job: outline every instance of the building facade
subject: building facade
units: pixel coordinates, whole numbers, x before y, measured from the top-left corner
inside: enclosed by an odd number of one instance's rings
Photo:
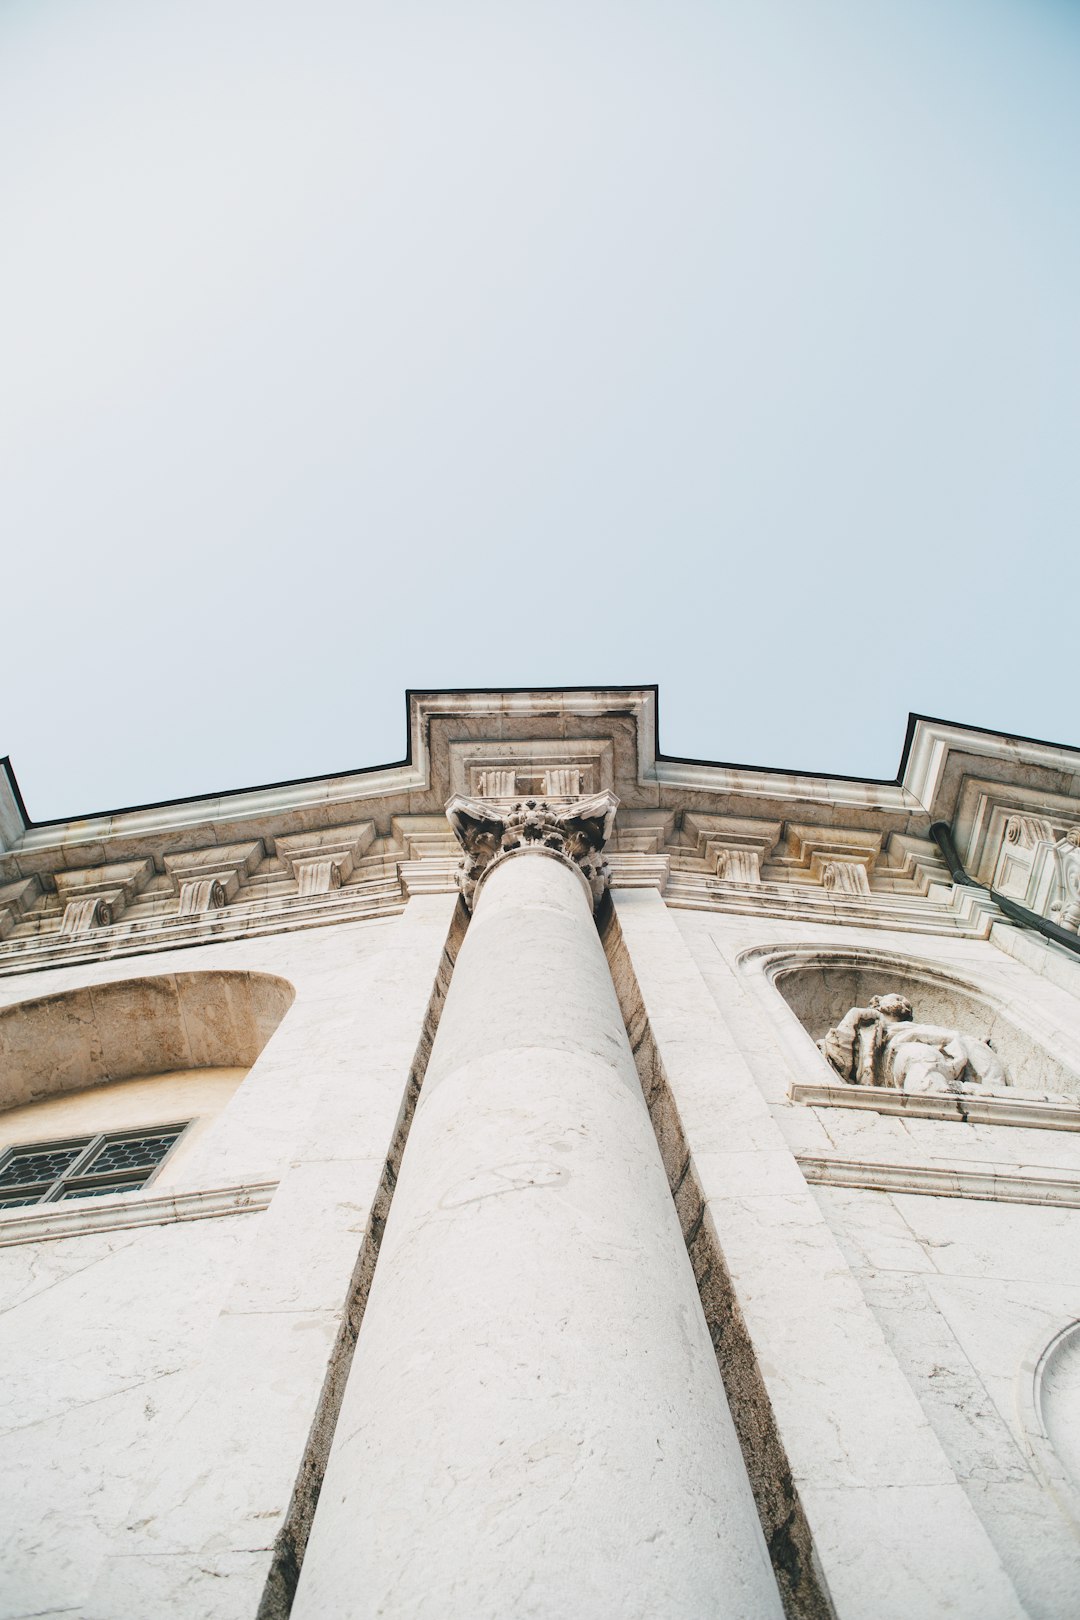
[[[1064,1620],[1080,1612],[1080,846],[1080,750],[913,718],[896,782],[871,782],[671,759],[658,752],[654,689],[410,694],[404,764],[51,824],[29,823],[9,769],[0,779],[0,1372],[4,1413],[0,1619],[402,1620],[781,1620]]]

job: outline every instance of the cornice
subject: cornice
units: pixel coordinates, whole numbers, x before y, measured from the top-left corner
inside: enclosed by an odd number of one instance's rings
[[[952,821],[964,779],[970,775],[985,777],[1005,786],[1037,788],[1080,796],[1080,748],[985,730],[923,716],[912,716],[899,778],[903,786],[933,820]]]
[[[584,722],[596,722],[603,736],[616,718],[629,725],[634,739],[631,779],[614,784],[626,803],[628,786],[767,803],[844,808],[899,815],[929,810],[935,781],[949,746],[989,757],[1016,747],[1017,739],[913,716],[901,778],[889,781],[670,756],[659,749],[656,686],[407,692],[407,753],[401,761],[320,776],[35,823],[28,816],[9,760],[0,760],[0,852],[18,847],[24,855],[78,849],[90,860],[102,859],[101,848],[128,840],[142,845],[196,831],[204,843],[209,830],[223,843],[257,834],[257,825],[268,818],[289,823],[290,830],[334,825],[348,819],[349,807],[383,802],[413,811],[412,796],[443,793],[436,812],[451,792],[443,751],[447,737],[503,740],[509,745],[526,738],[581,736]],[[1071,756],[1074,769],[1080,771],[1080,756],[1048,744],[1027,744],[1052,756]]]
[[[956,820],[961,849],[979,839],[980,860],[992,864],[1002,817],[1054,796],[1063,826],[1080,820],[1080,751],[918,715],[910,720],[899,777],[891,782],[672,757],[659,748],[655,686],[407,693],[407,754],[399,763],[39,824],[29,822],[8,762],[0,773],[0,971],[23,971],[61,956],[128,952],[136,940],[155,950],[189,939],[300,926],[363,915],[391,915],[409,894],[446,883],[446,803],[454,797],[614,795],[620,802],[612,858],[649,857],[634,881],[665,882],[672,904],[855,918],[909,912],[911,925],[967,929],[945,898],[929,905],[926,886],[939,878],[927,839],[930,817]],[[759,892],[738,892],[741,877]]]

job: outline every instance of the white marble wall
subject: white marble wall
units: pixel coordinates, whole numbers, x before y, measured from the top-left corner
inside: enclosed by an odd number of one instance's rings
[[[618,891],[615,904],[704,1202],[704,1221],[727,1266],[832,1602],[840,1619],[1071,1620],[1080,1586],[1080,1540],[1039,1413],[1038,1352],[1080,1314],[1079,1209],[808,1183],[799,1159],[1080,1183],[1080,1133],[892,1115],[792,1101],[792,1085],[829,1082],[827,1067],[766,975],[761,950],[802,947],[894,953],[954,974],[1003,1004],[1069,1068],[1080,1054],[1080,970],[1012,930],[996,928],[990,941],[667,908],[655,890]],[[304,1459],[328,1440],[326,1380],[349,1361],[344,1309],[364,1269],[363,1237],[394,1135],[451,920],[453,895],[414,897],[400,918],[302,931],[0,980],[0,1003],[148,973],[217,969],[279,974],[296,988],[295,1002],[237,1093],[185,1156],[183,1190],[194,1193],[279,1184],[268,1210],[0,1247],[0,1490],[0,1620],[64,1614],[86,1620],[145,1620],[151,1615],[252,1620],[271,1583],[266,1618],[287,1612],[287,1590],[273,1584],[304,1514]],[[1063,1397],[1055,1409],[1058,1438],[1072,1408]]]
[[[279,1183],[268,1211],[0,1247],[0,1283],[6,1291],[0,1338],[10,1430],[0,1446],[0,1466],[8,1466],[3,1531],[12,1572],[0,1582],[0,1618],[10,1620],[62,1610],[98,1620],[147,1620],[147,1616],[252,1617],[283,1554],[330,1367],[352,1348],[343,1326],[372,1205],[391,1147],[452,915],[453,896],[412,900],[401,918],[200,948],[148,961],[126,959],[3,983],[3,1001],[156,971],[224,969],[279,973],[296,987],[296,1001],[239,1089],[185,1158],[184,1192]],[[0,1221],[0,1242],[26,1213],[15,1211]],[[154,1186],[125,1199],[151,1199]]]
[[[4,1503],[0,1536],[0,1614],[3,1620],[83,1611],[94,1574],[123,1531],[141,1478],[161,1466],[176,1413],[180,1409],[231,1278],[237,1273],[262,1216],[247,1215],[78,1237],[0,1250],[0,1498]]]
[[[1080,1529],[1064,1492],[1053,1490],[1053,1454],[1040,1432],[1035,1373],[1041,1350],[1080,1315],[1080,1209],[822,1185],[806,1189],[844,1259],[843,1272],[857,1287],[941,1452],[1008,1576],[1022,1611],[1034,1620],[1068,1620],[1080,1603]],[[952,1167],[962,1173],[979,1172],[1003,1186],[1037,1177],[1080,1183],[1080,1133],[914,1118],[839,1107],[809,1107],[789,1097],[792,1084],[828,1081],[828,1071],[751,952],[803,944],[901,954],[965,979],[1010,1008],[1071,1064],[1080,1041],[1080,1004],[1071,991],[1076,975],[1009,931],[1005,943],[826,928],[677,913],[677,928],[788,1149],[800,1157],[867,1165]],[[810,1348],[790,1344],[783,1380],[799,1369],[826,1389],[846,1390],[844,1404],[854,1412],[860,1388],[876,1391],[874,1416],[898,1455],[910,1455],[912,1427],[881,1399],[881,1381],[853,1344],[842,1364],[803,1366]],[[879,1552],[878,1534],[869,1516],[864,1531]],[[790,1234],[802,1253],[806,1236]],[[787,1435],[798,1452],[798,1428]]]

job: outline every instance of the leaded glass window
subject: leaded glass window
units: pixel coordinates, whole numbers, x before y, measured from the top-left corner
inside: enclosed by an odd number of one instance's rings
[[[145,1186],[187,1126],[185,1122],[140,1129],[14,1146],[0,1154],[0,1209],[124,1192]]]

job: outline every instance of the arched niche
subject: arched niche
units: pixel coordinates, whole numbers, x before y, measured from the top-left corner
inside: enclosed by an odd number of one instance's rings
[[[1004,1062],[1012,1087],[1035,1092],[1080,1095],[1080,1078],[1074,1068],[1004,1006],[978,986],[934,965],[890,953],[847,950],[802,949],[772,953],[764,965],[768,977],[808,1036],[815,1043],[854,1006],[866,1006],[871,997],[900,992],[912,1003],[916,1021],[956,1030],[990,1044]]]
[[[1080,1321],[1068,1321],[1048,1342],[1040,1341],[1020,1367],[1017,1388],[1017,1410],[1036,1470],[1076,1529],[1080,1532]]]
[[[149,976],[89,986],[0,1008],[0,1108],[4,1110],[115,1081],[200,1069],[246,1070],[254,1063],[294,1000],[294,988],[282,978],[259,973],[210,971]]]

